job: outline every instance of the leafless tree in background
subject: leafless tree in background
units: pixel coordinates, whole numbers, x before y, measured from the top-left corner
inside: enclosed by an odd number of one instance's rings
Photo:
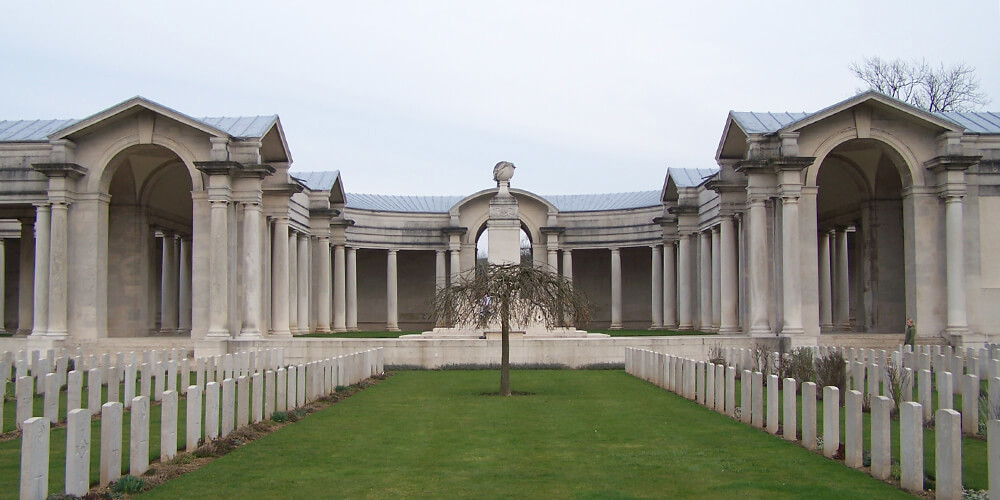
[[[868,88],[932,112],[959,111],[973,111],[981,108],[990,101],[980,89],[979,82],[975,75],[975,68],[964,63],[946,67],[942,64],[936,69],[932,67],[924,60],[905,61],[901,59],[885,60],[878,57],[867,57],[860,63],[852,63],[849,68],[860,79],[868,84]]]

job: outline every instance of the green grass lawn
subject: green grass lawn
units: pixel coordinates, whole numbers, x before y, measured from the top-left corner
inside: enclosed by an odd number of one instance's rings
[[[241,448],[203,468],[162,485],[145,495],[154,498],[216,498],[339,497],[360,498],[412,497],[541,498],[732,497],[783,498],[905,498],[905,494],[860,472],[744,425],[632,377],[621,371],[557,371],[513,371],[512,388],[534,394],[507,398],[481,395],[498,389],[498,376],[496,371],[404,371],[341,402]]]

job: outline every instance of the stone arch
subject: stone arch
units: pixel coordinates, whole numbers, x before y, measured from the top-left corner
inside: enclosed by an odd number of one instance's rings
[[[816,207],[817,226],[822,236],[833,230],[834,237],[830,240],[832,304],[820,306],[832,308],[833,323],[837,328],[868,332],[898,332],[905,319],[906,309],[906,287],[911,286],[905,275],[905,255],[903,241],[906,233],[912,231],[912,221],[903,209],[903,188],[912,182],[911,168],[902,154],[888,142],[876,137],[859,139],[855,137],[838,142],[836,146],[827,149],[810,168],[808,184],[817,188]],[[846,241],[848,287],[839,286],[837,278],[845,273],[842,263],[838,265],[837,253],[845,247],[836,243],[842,236]]]
[[[120,138],[103,151],[97,164],[99,170],[88,175],[87,192],[94,192],[107,193],[112,179],[119,165],[112,163],[122,153],[135,146],[144,145],[140,141],[138,134],[131,134]],[[190,177],[193,191],[200,191],[204,188],[200,172],[195,168],[196,155],[182,143],[161,135],[154,135],[150,144],[162,147],[170,151],[179,158],[184,165]]]
[[[853,140],[865,140],[870,139],[882,142],[891,152],[897,156],[903,170],[899,172],[904,188],[924,185],[925,181],[921,164],[911,149],[902,141],[889,132],[876,128],[871,128],[871,134],[869,138],[859,139],[855,128],[850,128],[829,136],[820,143],[813,155],[816,159],[807,170],[806,175],[805,185],[815,187],[820,166],[831,152],[842,145]]]

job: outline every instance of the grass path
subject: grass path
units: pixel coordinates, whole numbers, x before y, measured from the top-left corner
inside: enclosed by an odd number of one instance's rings
[[[192,473],[169,482],[144,495],[153,498],[402,497],[561,498],[717,497],[784,498],[904,498],[901,492],[862,473],[745,426],[618,371],[516,371],[511,375],[514,389],[535,394],[505,398],[480,395],[498,388],[495,371],[402,371],[375,386],[244,447]]]

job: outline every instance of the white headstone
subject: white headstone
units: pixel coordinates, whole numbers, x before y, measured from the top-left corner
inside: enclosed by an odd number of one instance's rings
[[[218,382],[207,382],[205,389],[205,416],[204,420],[206,441],[210,441],[219,437],[220,386]]]
[[[264,410],[263,412],[263,374],[258,372],[257,372],[252,375],[252,421],[255,423],[261,422],[263,419]]]
[[[779,426],[779,380],[777,375],[771,374],[767,380],[767,404],[766,427],[768,432],[772,434],[777,434]]]
[[[836,454],[838,450],[840,442],[839,432],[840,423],[839,419],[840,413],[839,388],[832,386],[827,386],[823,388],[823,439],[824,443],[823,450],[823,454],[829,458],[833,458]]]
[[[296,389],[297,392],[296,397],[297,406],[301,406],[306,403],[305,396],[305,381],[306,381],[304,365],[300,364],[297,368],[296,373],[297,376]]]
[[[992,419],[987,422],[988,456],[988,472],[989,498],[1000,498],[1000,420]]]
[[[863,427],[862,424],[862,408],[864,395],[855,389],[847,392],[845,400],[845,465],[852,468],[860,469],[862,465]]]
[[[793,378],[785,378],[782,389],[784,402],[783,411],[782,433],[783,438],[789,441],[794,441],[797,437],[797,413],[796,380]]]
[[[166,368],[165,361],[161,361],[153,365],[153,397],[154,401],[160,401],[162,398],[162,394],[166,387]]]
[[[281,412],[287,411],[287,403],[288,399],[287,394],[287,380],[286,369],[279,367],[276,372],[276,382],[275,386],[276,392],[276,411]],[[267,418],[271,418],[269,414]]]
[[[273,370],[266,370],[264,374],[263,417],[270,420],[271,415],[275,410],[275,386],[276,388],[275,373]]]
[[[119,399],[120,383],[119,385],[120,376],[123,370],[124,369],[120,365],[111,368],[109,371],[111,378],[106,381],[107,389],[107,401],[118,401]]]
[[[49,436],[50,423],[48,419],[39,417],[32,417],[22,422],[20,484],[20,498],[33,500],[44,499],[48,496]]]
[[[101,418],[100,474],[100,485],[105,486],[111,482],[117,480],[121,475],[121,461],[123,404],[115,402],[109,402],[102,405]]]
[[[186,432],[186,443],[185,450],[190,452],[197,448],[202,436],[201,431],[201,426],[202,390],[196,385],[188,386],[186,400],[186,420],[185,424]]]
[[[962,480],[961,431],[961,414],[951,409],[939,409],[935,414],[935,445],[936,499],[961,499],[963,495]]]
[[[77,409],[82,408],[82,386],[83,378],[81,372],[74,370],[67,373],[67,389],[66,393],[67,407],[67,412]]]
[[[922,417],[925,423],[930,421],[933,413],[932,402],[932,375],[931,370],[923,369],[918,372],[918,402],[921,406],[923,414]]]
[[[102,382],[99,368],[95,368],[88,371],[88,408],[90,411],[91,415],[97,415],[101,410]]]
[[[901,487],[906,490],[916,492],[923,491],[924,468],[923,461],[923,419],[921,405],[913,402],[903,402],[900,407],[900,447]]]
[[[177,447],[178,403],[178,395],[176,391],[168,390],[163,393],[161,408],[160,461],[163,462],[172,459],[176,455]]]
[[[237,398],[236,428],[241,428],[245,426],[249,423],[250,407],[250,395],[249,380],[245,375],[237,378],[236,382]]]
[[[91,423],[91,417],[88,409],[71,409],[67,414],[66,437],[66,459],[65,482],[65,493],[69,495],[84,496],[89,490]],[[75,371],[71,373],[80,373]]]
[[[938,409],[953,409],[953,391],[952,373],[943,371],[938,373],[937,378],[938,402]]]
[[[54,373],[47,373],[44,378],[44,382],[46,386],[44,397],[44,405],[43,409],[45,418],[52,424],[56,424],[59,420],[60,386],[60,382],[58,374]]]
[[[743,370],[741,378],[741,399],[740,403],[741,407],[741,421],[746,424],[751,424],[752,400],[751,390],[752,388],[752,378],[750,370]]]
[[[753,372],[751,376],[752,383],[751,394],[752,403],[751,404],[751,425],[754,427],[764,429],[764,416],[765,412],[763,396],[763,374],[760,372]]]
[[[962,431],[967,434],[974,435],[978,433],[979,421],[979,399],[980,387],[978,375],[968,374],[963,376],[964,386],[962,392]]]
[[[149,408],[149,398],[145,396],[140,396],[133,399],[130,417],[130,451],[129,455],[130,461],[129,475],[139,477],[148,470],[149,458],[149,425],[150,421]]]
[[[891,438],[890,413],[893,406],[892,400],[885,396],[878,396],[871,404],[872,409],[871,424],[871,473],[876,479],[884,480],[889,478],[891,471]]]
[[[15,425],[16,429],[22,429],[22,425],[25,420],[32,417],[33,400],[34,392],[33,387],[34,379],[30,376],[22,376],[17,379],[15,389],[17,401],[16,406],[16,410]]]
[[[136,364],[127,364],[124,371],[123,390],[123,394],[122,401],[126,406],[130,407],[131,401],[135,396],[136,384]]]
[[[287,410],[291,410],[298,406],[297,401],[297,391],[296,387],[297,383],[297,367],[294,365],[290,365],[285,372],[288,380],[287,394]]]
[[[152,395],[152,365],[148,363],[143,363],[140,367],[140,396],[151,397]]]
[[[736,392],[735,389],[736,367],[731,366],[726,367],[725,396],[725,414],[732,418],[735,418],[735,409],[736,411],[735,396]]]
[[[235,380],[228,378],[222,381],[221,425],[220,436],[225,437],[235,429],[235,413],[236,407]]]

